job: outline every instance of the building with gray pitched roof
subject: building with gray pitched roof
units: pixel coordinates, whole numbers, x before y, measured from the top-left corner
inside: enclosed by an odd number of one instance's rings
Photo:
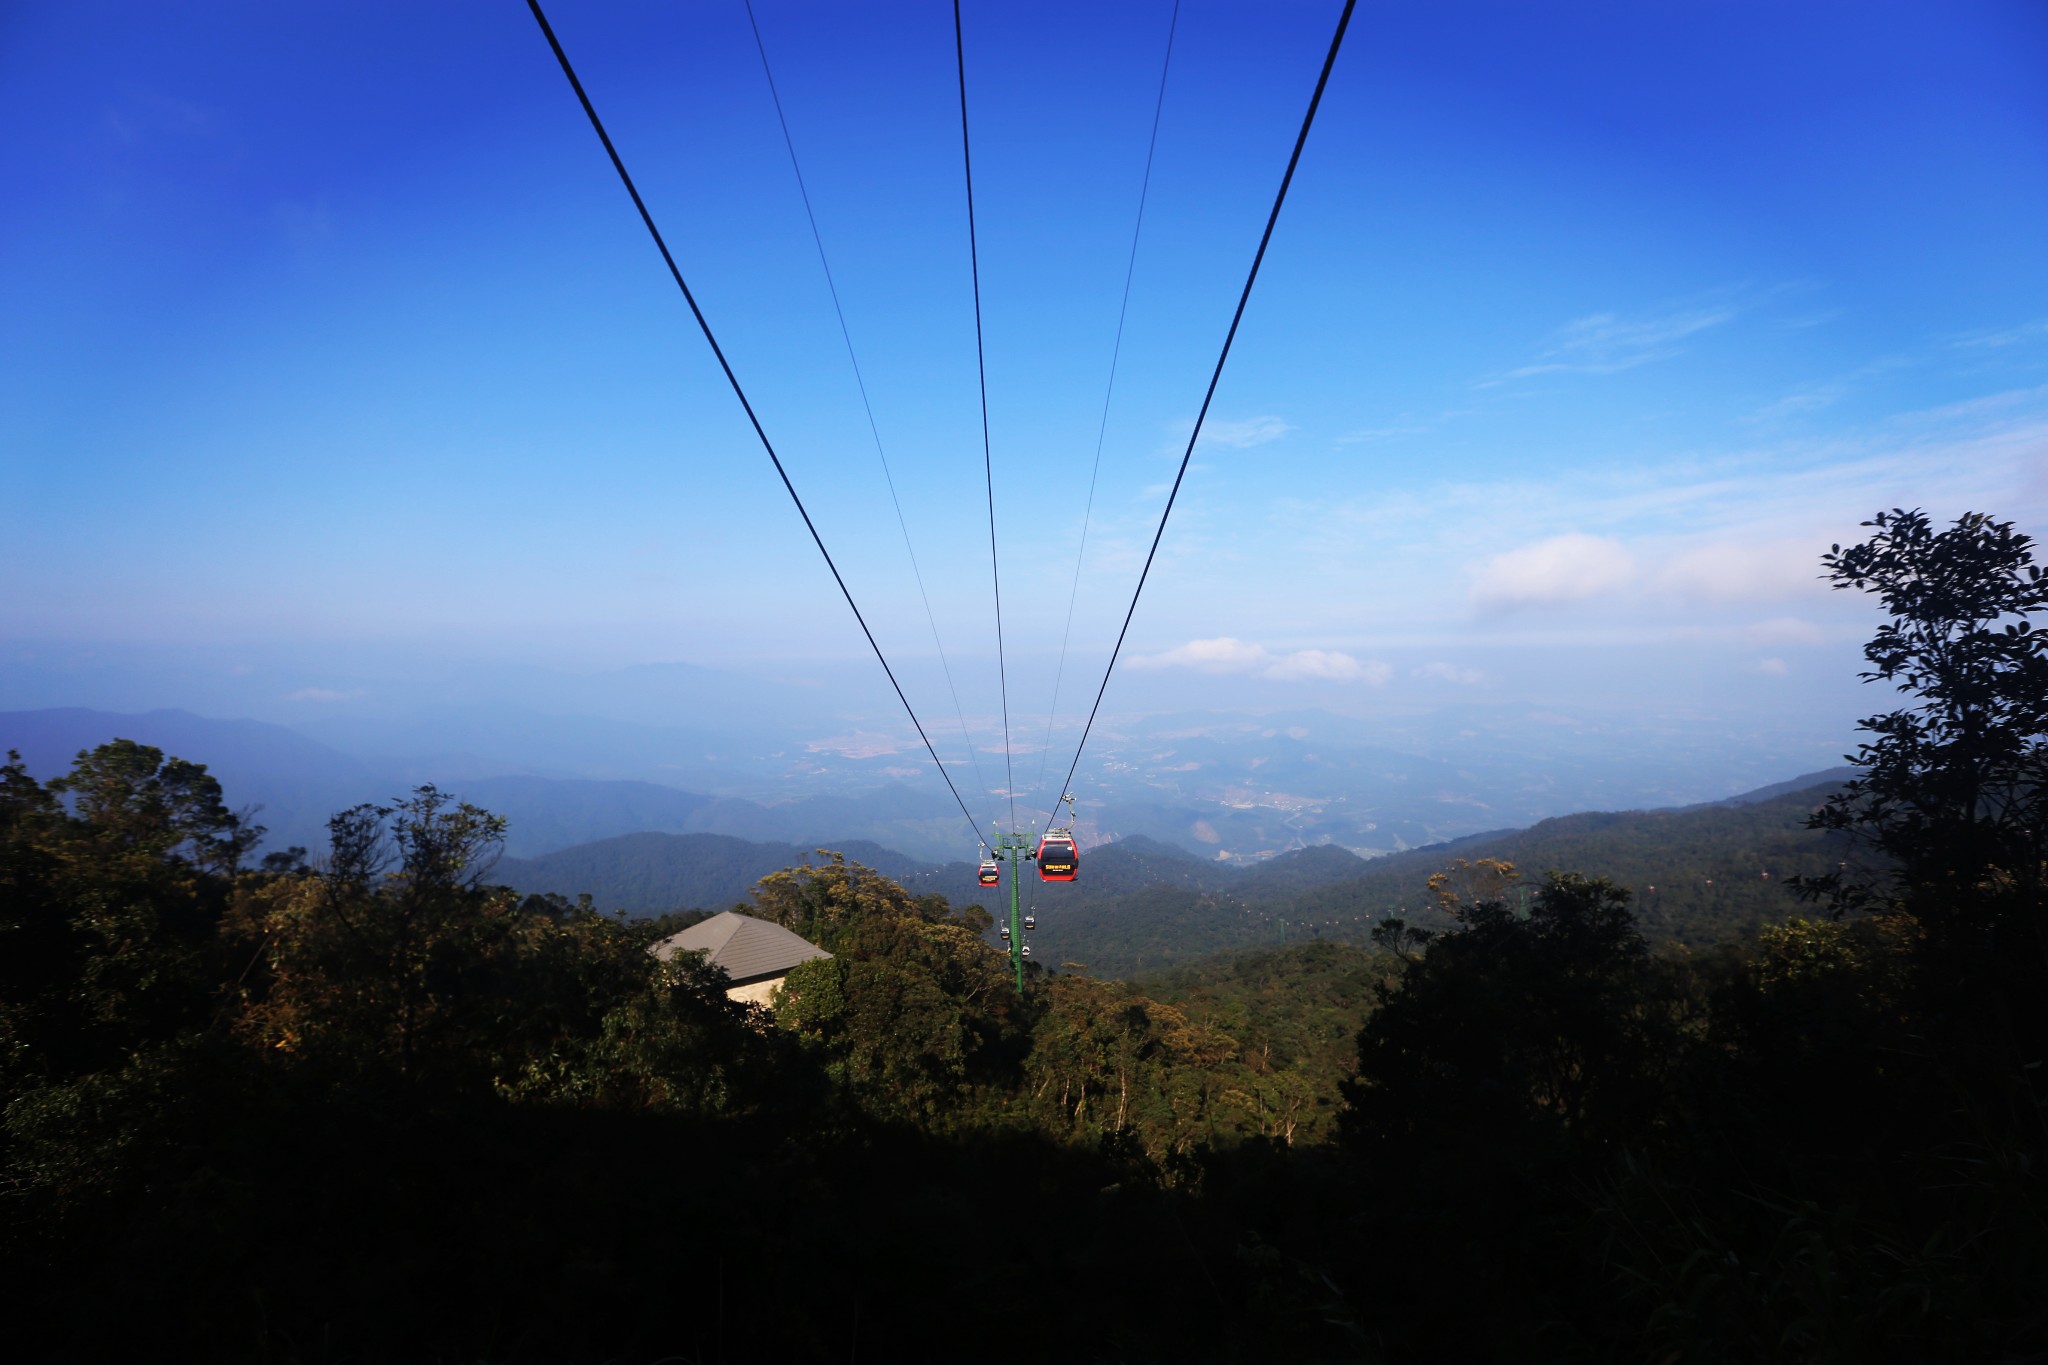
[[[654,945],[651,950],[663,962],[683,951],[703,951],[708,962],[725,970],[731,980],[728,997],[767,1006],[789,970],[803,962],[833,955],[781,926],[730,910],[712,917]]]

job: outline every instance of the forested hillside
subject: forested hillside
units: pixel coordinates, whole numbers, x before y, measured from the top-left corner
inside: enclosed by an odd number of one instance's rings
[[[1084,856],[1084,882],[1104,863],[1115,890],[1061,886],[1034,889],[1040,925],[1036,942],[1048,962],[1079,962],[1096,975],[1119,976],[1153,972],[1221,951],[1311,939],[1363,943],[1390,915],[1440,925],[1426,882],[1454,859],[1498,858],[1514,863],[1533,883],[1548,870],[1579,870],[1629,887],[1645,933],[1653,941],[1704,947],[1799,913],[1790,879],[1838,871],[1850,855],[1838,837],[1805,827],[1812,813],[1839,784],[1832,783],[1759,801],[1658,812],[1589,813],[1545,821],[1528,829],[1480,835],[1363,863],[1340,850],[1306,849],[1241,873],[1197,863],[1133,891],[1115,845]]]
[[[1586,870],[1632,888],[1644,930],[1655,941],[1702,947],[1795,913],[1789,879],[1837,870],[1848,855],[1837,840],[1805,824],[1838,781],[1808,788],[1674,811],[1590,813],[1549,820],[1525,830],[1490,833],[1369,861],[1330,845],[1297,850],[1245,868],[1199,859],[1176,847],[1138,836],[1086,851],[1079,881],[1046,886],[1027,873],[1023,897],[1038,919],[1034,947],[1046,964],[1076,963],[1095,976],[1116,977],[1157,970],[1223,951],[1309,939],[1366,942],[1376,924],[1399,914],[1431,922],[1427,879],[1455,858],[1501,857],[1533,877],[1552,869]],[[811,849],[702,835],[644,834],[606,840],[538,858],[502,860],[493,877],[520,891],[591,896],[600,908],[645,916],[685,908],[720,909],[743,900],[765,872],[813,857]],[[931,866],[856,840],[832,848],[889,874],[913,889],[1007,913],[1007,888],[978,887],[972,863]]]
[[[1607,877],[1635,892],[1637,913],[1648,936],[1698,947],[1786,917],[1799,908],[1787,887],[1793,877],[1822,875],[1853,855],[1841,840],[1807,827],[1808,819],[1840,785],[1832,782],[1764,800],[1675,811],[1588,813],[1547,820],[1525,830],[1477,836],[1380,860],[1355,879],[1307,890],[1290,902],[1291,917],[1327,931],[1319,922],[1417,912],[1428,905],[1427,878],[1454,858],[1499,857],[1533,875],[1560,869]]]
[[[1257,948],[1120,981],[1030,967],[1019,989],[985,914],[834,855],[759,878],[748,911],[828,950],[788,972],[769,1010],[739,1002],[701,956],[648,951],[679,919],[638,920],[492,883],[504,818],[430,788],[332,815],[327,858],[266,855],[203,766],[127,740],[96,747],[48,782],[0,764],[0,1271],[10,1289],[9,1348],[24,1360],[657,1362],[729,1358],[1413,1362],[2032,1361],[2048,1356],[2048,1012],[2048,785],[2048,639],[2030,625],[2048,599],[2024,536],[1975,516],[1942,533],[1903,512],[1827,563],[1839,583],[1882,590],[1895,618],[1865,652],[1877,679],[1904,682],[1909,705],[1869,721],[1856,775],[1825,796],[1648,816],[1585,817],[1526,830],[1519,878],[1479,847],[1430,851],[1441,873],[1366,942]],[[1801,872],[1806,911],[1704,951],[1650,933],[1629,887],[1545,860],[1629,854],[1654,834],[1710,860],[1769,845],[1802,812],[1814,836],[1861,851]],[[1189,896],[1217,908],[1216,869],[1137,846],[1110,860],[1100,916]],[[1297,888],[1289,868],[1266,874],[1278,897],[1333,894]]]
[[[1284,1136],[1290,1141],[1313,1141],[1333,1134],[1340,1086],[1355,1071],[1357,1026],[1370,1012],[1379,993],[1398,981],[1398,961],[1371,945],[1316,941],[1275,949],[1255,949],[1217,955],[1131,982],[1135,990],[1183,1009],[1191,1019],[1232,1038],[1243,1055],[1254,1059],[1277,1080],[1271,1088],[1287,1119]]]

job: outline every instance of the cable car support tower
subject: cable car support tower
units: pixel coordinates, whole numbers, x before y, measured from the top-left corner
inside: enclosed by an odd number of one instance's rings
[[[1007,865],[1007,879],[1009,886],[1008,922],[1002,934],[1007,943],[1016,988],[1021,997],[1024,989],[1025,930],[1020,904],[1020,891],[1024,863],[1036,858],[1036,840],[1027,832],[1012,831],[997,834],[991,853],[994,858]]]

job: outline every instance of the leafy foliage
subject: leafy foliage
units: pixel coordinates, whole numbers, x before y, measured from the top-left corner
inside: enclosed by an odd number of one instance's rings
[[[1198,1142],[1213,1140],[1234,1098],[1222,1073],[1235,1050],[1234,1039],[1193,1022],[1182,1010],[1151,1000],[1126,987],[1077,977],[1056,981],[1046,996],[1025,1073],[1038,1108],[1054,1131],[1108,1145],[1109,1150],[1165,1158],[1182,1156]]]
[[[1604,1146],[1641,1129],[1658,1090],[1657,1072],[1678,1037],[1667,1007],[1657,1000],[1657,970],[1627,907],[1628,893],[1606,881],[1553,872],[1538,890],[1526,916],[1495,896],[1466,902],[1444,887],[1457,931],[1439,936],[1424,954],[1407,965],[1397,985],[1382,986],[1380,1004],[1359,1035],[1359,1082],[1347,1086],[1349,1138],[1362,1145],[1390,1144],[1401,1154],[1454,1149],[1469,1158],[1488,1147]],[[1480,883],[1498,891],[1513,870],[1496,864],[1479,872]]]
[[[1448,927],[1428,883],[1452,861],[1497,858],[1534,872],[1573,870],[1629,888],[1645,937],[1653,944],[1677,943],[1699,950],[1783,919],[1799,907],[1790,882],[1851,866],[1881,865],[1881,854],[1858,855],[1841,835],[1810,829],[1809,818],[1837,784],[1830,783],[1753,802],[1674,811],[1587,813],[1545,820],[1527,829],[1472,837],[1356,864],[1336,881],[1299,875],[1311,849],[1271,863],[1244,873],[1181,859],[1178,877],[1127,884],[1117,845],[1085,853],[1082,881],[1040,897],[1039,947],[1051,962],[1076,961],[1098,976],[1145,976],[1221,952],[1307,941],[1369,942],[1375,929],[1391,917],[1423,929]],[[1090,879],[1105,866],[1119,878],[1113,891]]]
[[[1839,910],[1909,902],[1935,934],[1981,934],[2040,919],[2043,863],[2048,859],[2048,635],[2035,630],[2028,614],[2048,608],[2048,582],[2033,561],[2031,539],[1982,514],[1967,514],[1937,533],[1923,512],[1891,511],[1872,518],[1870,540],[1822,557],[1835,588],[1875,592],[1890,616],[1865,649],[1867,681],[1891,682],[1915,704],[1863,720],[1867,740],[1854,758],[1862,770],[1816,814],[1815,827],[1854,835],[1874,846],[1891,863],[1892,875],[1875,881],[1838,875],[1813,878],[1807,888]]]
[[[225,899],[225,878],[260,831],[246,826],[222,805],[219,788],[202,769],[127,740],[81,753],[72,773],[43,787],[31,779],[15,753],[0,771],[0,1066],[10,1093],[115,1065],[136,1045],[163,1043],[205,1019],[206,989],[217,949],[211,931]]]
[[[1729,810],[1564,825],[1515,860],[1501,843],[1435,850],[1405,869],[1378,948],[1314,938],[1183,964],[1131,984],[1036,970],[1017,995],[979,908],[958,909],[836,853],[762,878],[751,910],[831,950],[789,974],[773,1014],[731,1001],[716,969],[647,951],[687,917],[638,923],[565,898],[491,886],[498,818],[429,789],[334,817],[330,856],[239,867],[249,833],[199,767],[129,743],[89,752],[56,783],[0,766],[0,1268],[13,1292],[9,1344],[29,1359],[652,1361],[755,1356],[1109,1360],[2020,1361],[2048,1353],[2044,955],[2028,843],[2011,835],[2039,744],[2020,622],[2009,635],[1897,670],[1921,707],[1865,748],[1862,778],[1801,834],[1833,863],[1834,918],[1765,920],[1746,938],[1689,948],[1627,880],[1556,870],[1568,840],[1784,828],[1809,817],[1825,792]],[[1901,592],[1891,609],[1977,625],[1902,638],[1938,643],[1990,628],[1961,565],[2012,578],[2024,538],[1967,518],[1963,544],[1879,520],[1895,554],[1839,552],[1870,583],[1940,565],[1947,598]],[[1243,914],[1205,865],[1186,860],[1108,895]],[[1280,876],[1267,889],[1294,909],[1334,888]],[[1978,674],[2013,696],[1950,706]],[[1853,872],[1834,851],[1851,836],[1875,847]]]
[[[877,1115],[942,1126],[967,1093],[1017,1046],[1007,962],[982,940],[989,917],[977,909],[955,915],[940,897],[913,898],[901,886],[837,853],[826,853],[824,864],[787,869],[764,877],[757,892],[756,914],[826,947],[835,955],[801,964],[784,981],[776,1018],[827,1059],[828,1074],[851,1090],[863,1107]]]
[[[1236,1071],[1226,1092],[1240,1115],[1234,1131],[1273,1138],[1287,1145],[1325,1141],[1334,1133],[1340,1084],[1354,1072],[1356,1061],[1354,1034],[1383,987],[1393,979],[1397,966],[1386,952],[1333,941],[1312,941],[1278,949],[1253,950],[1202,960],[1133,983],[1143,993],[1181,1008],[1192,1022],[1235,1040]]]

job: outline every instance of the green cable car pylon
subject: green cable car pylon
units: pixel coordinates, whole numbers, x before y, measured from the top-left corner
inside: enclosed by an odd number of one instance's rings
[[[1042,880],[1071,883],[1077,877],[1078,853],[1074,830],[1077,820],[1074,797],[1067,793],[1060,798],[1067,808],[1066,823],[1051,826],[1042,838],[1035,839],[1031,833],[1014,831],[998,835],[983,866],[979,881],[984,886],[996,884],[990,873],[1002,863],[1008,863],[1010,891],[1009,921],[1001,936],[1008,944],[1016,987],[1021,996],[1024,988],[1024,962],[1029,952],[1024,935],[1035,926],[1035,913],[1026,916],[1020,909],[1020,886],[1024,861],[1037,860]],[[1058,819],[1057,807],[1052,818]]]
[[[1008,865],[1009,899],[1009,921],[1004,937],[1008,940],[1010,957],[1017,991],[1021,996],[1024,988],[1024,931],[1020,906],[1020,886],[1023,862],[1036,857],[1036,842],[1026,833],[1012,832],[998,835],[992,850],[992,856]]]

